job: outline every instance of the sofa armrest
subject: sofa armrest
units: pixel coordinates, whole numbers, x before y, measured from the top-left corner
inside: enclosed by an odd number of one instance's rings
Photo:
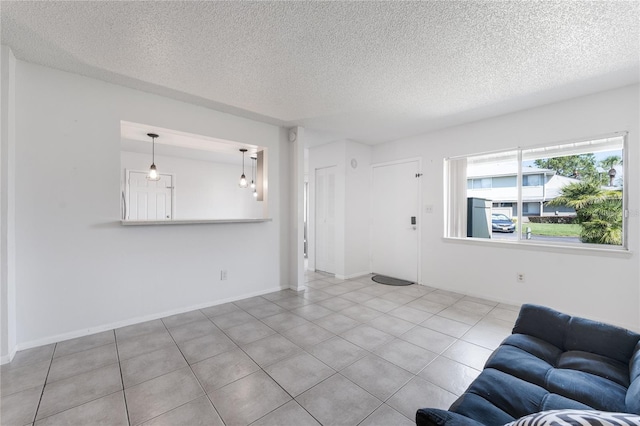
[[[422,409],[419,409],[416,414],[416,426],[485,426],[484,424],[463,415],[445,410],[429,408]]]

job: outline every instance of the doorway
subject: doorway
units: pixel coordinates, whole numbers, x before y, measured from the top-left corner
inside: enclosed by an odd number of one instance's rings
[[[372,165],[372,194],[371,215],[372,219],[371,238],[371,257],[372,269],[374,273],[418,283],[419,277],[419,219],[420,161],[416,159],[376,165]]]

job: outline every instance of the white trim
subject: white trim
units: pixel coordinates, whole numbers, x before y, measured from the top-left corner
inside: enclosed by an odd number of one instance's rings
[[[416,161],[421,165],[422,157],[411,157],[409,158],[396,160],[385,162],[379,163],[375,163],[371,164],[371,168],[378,167],[393,165],[406,163]]]
[[[180,308],[170,310],[106,324],[85,329],[73,331],[30,341],[17,344],[13,352],[23,350],[80,337],[111,330],[148,321],[154,320],[177,314],[183,313],[218,305],[283,290],[287,287],[278,286],[265,290],[250,293],[239,296],[215,301],[216,302],[207,302]]]
[[[630,179],[627,176],[629,172],[625,172],[622,178],[623,179],[622,184],[623,189],[622,194],[622,247],[628,249],[629,245],[629,194],[633,188],[629,188]],[[624,132],[623,141],[623,150],[622,157],[623,164],[628,165],[629,163],[629,155],[628,132]],[[636,166],[640,167],[640,165]]]
[[[540,148],[553,144],[557,145],[568,144],[593,140],[597,140],[609,138],[620,137],[626,138],[629,132],[625,130],[623,131],[619,131],[598,135],[581,137],[558,141],[551,141],[524,147],[518,146],[502,149],[479,152],[447,157],[444,158],[445,160],[456,159],[495,154],[517,150],[524,150]]]
[[[518,149],[516,154],[517,158],[517,172],[516,179],[517,199],[516,203],[517,213],[517,224],[516,228],[517,234],[517,241],[522,241],[522,217],[524,204],[523,201],[523,188],[522,165],[522,150]],[[540,215],[544,214],[543,213],[543,209],[541,207]]]
[[[371,272],[359,272],[357,273],[352,274],[341,276],[343,275],[335,275],[335,278],[346,280],[347,280],[364,276],[371,274]]]
[[[158,225],[181,225],[204,224],[214,224],[237,223],[253,223],[268,222],[272,221],[272,218],[251,218],[249,219],[197,219],[175,220],[146,220],[142,221],[132,220],[121,220],[120,224],[124,226],[135,226]]]
[[[3,365],[11,362],[15,356],[18,350],[16,346],[14,346],[13,350],[8,354],[1,357],[0,358],[0,365]]]
[[[554,252],[601,256],[604,254],[609,254],[616,257],[621,256],[629,257],[633,255],[633,252],[626,248],[619,246],[611,246],[611,248],[600,247],[600,245],[575,243],[577,245],[561,244],[551,244],[543,242],[529,240],[511,241],[495,239],[471,238],[469,237],[465,238],[443,237],[442,242],[450,243],[480,245],[489,247],[514,248],[539,251],[542,249],[549,252]]]

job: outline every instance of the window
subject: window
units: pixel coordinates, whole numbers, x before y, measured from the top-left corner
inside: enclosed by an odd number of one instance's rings
[[[541,243],[553,245],[611,248],[626,248],[625,189],[625,145],[626,135],[617,134],[610,137],[500,152],[446,159],[447,195],[446,236],[454,238],[483,238],[493,240],[505,240],[521,243]],[[504,217],[509,217],[515,226],[505,223]]]
[[[543,184],[543,174],[535,174],[533,175],[524,175],[523,178],[523,186],[542,186]]]
[[[468,189],[488,189],[492,188],[492,179],[490,178],[477,178],[475,179],[468,179]]]

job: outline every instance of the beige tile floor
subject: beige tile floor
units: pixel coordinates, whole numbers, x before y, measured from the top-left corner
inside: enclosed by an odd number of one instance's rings
[[[519,308],[419,285],[397,287],[375,284],[369,276],[343,281],[321,273],[307,272],[308,290],[300,293],[285,290],[19,352],[11,363],[1,367],[1,425],[205,425],[413,425],[416,409],[425,406],[447,408],[478,374],[490,353],[511,330]]]

